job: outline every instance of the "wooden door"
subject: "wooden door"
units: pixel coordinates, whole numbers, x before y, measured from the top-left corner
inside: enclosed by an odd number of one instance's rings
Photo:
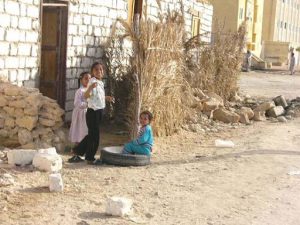
[[[42,7],[42,37],[41,44],[42,42],[41,62],[40,85],[40,90],[42,94],[56,100],[61,107],[64,108],[65,98],[65,90],[66,60],[67,31],[67,26],[68,10],[67,5],[63,4],[54,4],[44,3]]]

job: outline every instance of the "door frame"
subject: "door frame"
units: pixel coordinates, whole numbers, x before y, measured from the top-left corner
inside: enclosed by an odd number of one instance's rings
[[[56,89],[56,99],[61,108],[65,109],[66,93],[66,72],[67,50],[68,27],[68,20],[69,2],[65,0],[42,0],[41,3],[41,16],[40,20],[41,28],[41,57],[42,55],[42,33],[43,16],[44,8],[59,8],[59,22],[60,20],[59,28],[60,26],[59,32],[57,32],[58,47],[56,51],[57,66],[56,71],[57,76],[56,81],[57,88]],[[41,70],[42,64],[40,64],[40,72]]]

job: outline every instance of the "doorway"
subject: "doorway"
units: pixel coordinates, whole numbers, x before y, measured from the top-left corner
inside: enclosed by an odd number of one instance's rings
[[[68,16],[68,2],[63,0],[44,0],[41,9],[42,21],[41,54],[40,84],[39,86],[40,92],[44,95],[57,101],[61,108],[65,109],[66,84],[65,86],[66,78],[66,60],[67,38]]]

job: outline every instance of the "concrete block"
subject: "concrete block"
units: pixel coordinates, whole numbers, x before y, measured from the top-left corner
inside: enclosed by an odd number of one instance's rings
[[[283,115],[285,112],[284,108],[281,106],[277,106],[275,107],[274,107],[270,109],[267,111],[267,115],[270,117],[277,117]]]
[[[6,36],[5,40],[9,42],[18,42],[20,40],[19,35],[20,35],[20,31],[18,30],[12,29],[8,29],[6,32]]]
[[[38,153],[34,156],[33,161],[33,166],[42,171],[51,172],[57,172],[62,169],[62,158],[57,154]]]
[[[288,105],[284,96],[280,95],[281,96],[278,96],[272,100],[274,101],[276,106],[283,106],[281,107],[286,108]]]
[[[32,163],[34,157],[37,153],[37,151],[35,150],[14,149],[13,149],[7,152],[8,162],[8,164],[13,165],[20,165],[22,166],[27,165]]]
[[[129,214],[131,210],[132,206],[132,200],[122,197],[112,197],[107,200],[106,210],[106,214],[114,216],[120,216],[122,217]]]
[[[11,15],[15,15],[19,16],[20,14],[20,6],[18,2],[16,1],[6,1],[5,8],[5,12],[6,12]]]
[[[37,6],[28,6],[27,9],[27,15],[33,18],[39,18],[39,7]]]
[[[62,174],[56,173],[58,174],[50,174],[49,177],[49,188],[50,192],[62,192],[63,190],[63,181],[61,175]]]
[[[31,30],[32,28],[32,19],[27,17],[22,17],[18,19],[20,20],[19,21],[18,26],[20,29]]]

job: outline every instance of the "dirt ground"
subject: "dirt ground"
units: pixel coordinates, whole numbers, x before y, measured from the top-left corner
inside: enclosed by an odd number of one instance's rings
[[[13,188],[5,188],[1,190],[7,200],[2,202],[2,211],[0,211],[0,224],[36,224],[66,225],[107,224],[150,224],[157,225],[161,224],[254,225],[300,225],[300,219],[300,175],[287,175],[292,171],[300,171],[300,117],[284,123],[277,123],[269,121],[256,123],[252,125],[227,128],[220,132],[201,134],[183,131],[171,137],[156,139],[155,152],[150,166],[136,168],[132,167],[125,168],[110,166],[93,166],[82,163],[76,165],[65,163],[62,173],[65,189],[63,193],[49,193],[47,186],[48,174],[27,168],[1,168],[14,175],[17,183]],[[282,93],[289,97],[299,96],[300,76],[277,75],[252,72],[241,76],[241,90],[253,96],[273,97]],[[133,214],[124,218],[110,217],[105,214],[105,204],[108,197],[117,195],[127,197],[133,200]],[[213,143],[216,138],[228,139],[233,141],[237,147],[231,149],[215,148]],[[103,138],[103,145],[118,144],[125,140],[112,134],[106,133]],[[69,155],[63,155],[65,161]]]

